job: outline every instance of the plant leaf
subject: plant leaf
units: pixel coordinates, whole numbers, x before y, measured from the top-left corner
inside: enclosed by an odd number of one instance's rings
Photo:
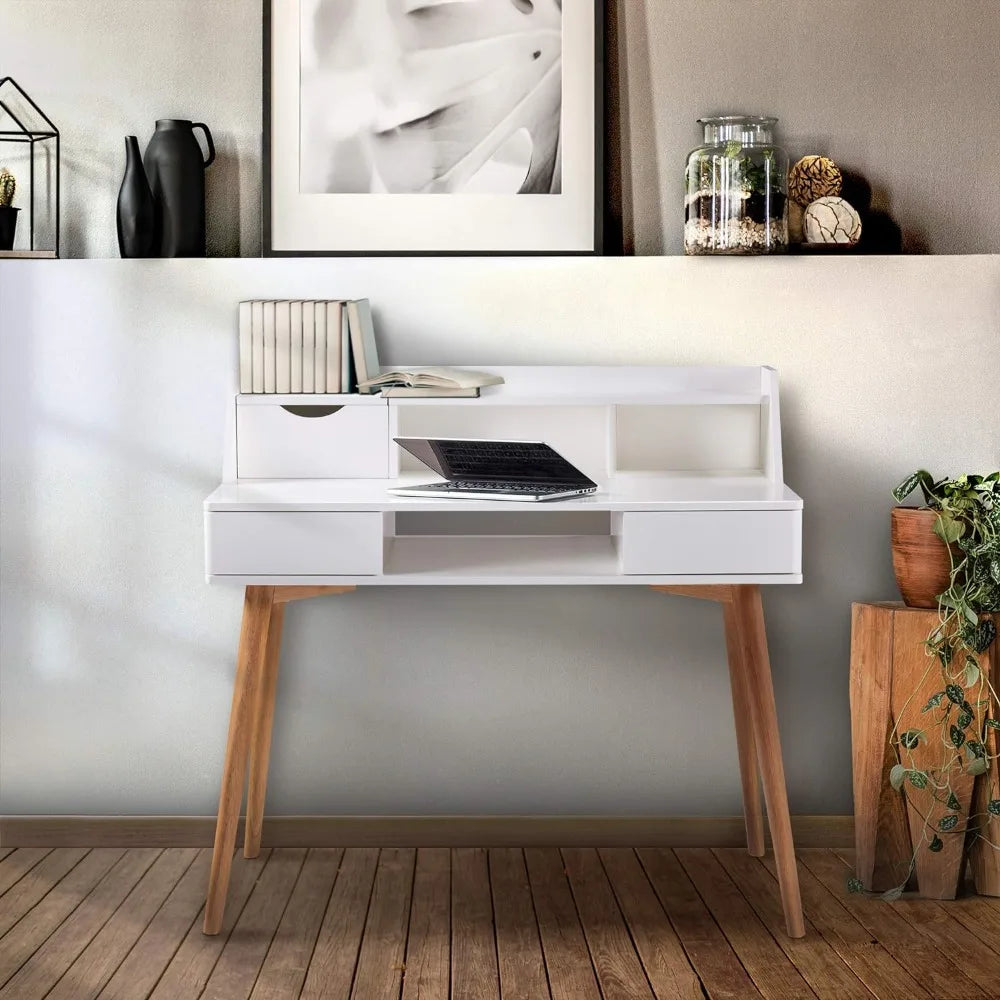
[[[972,723],[973,717],[972,713],[964,710],[957,717],[956,722],[957,726],[962,729],[965,729]]]
[[[925,772],[917,770],[907,770],[907,777],[913,787],[920,789],[926,789],[928,782],[928,777]]]
[[[892,494],[897,503],[902,503],[917,487],[920,482],[922,472],[918,471],[908,476],[897,486],[893,489]]]
[[[952,725],[949,732],[950,738],[952,743],[956,749],[962,746],[966,739],[965,733],[957,725]]]
[[[984,618],[977,626],[973,634],[972,643],[976,653],[980,654],[986,651],[996,638],[997,634],[997,629],[994,621],[990,618]]]
[[[963,678],[965,687],[970,688],[974,686],[979,681],[980,675],[980,669],[978,663],[968,657],[964,670],[964,674]],[[981,650],[976,651],[981,653]]]
[[[857,877],[850,877],[847,881],[847,889],[849,893],[861,893],[865,892],[863,882]]]
[[[899,741],[901,745],[907,749],[912,750],[916,748],[922,740],[926,743],[926,736],[923,730],[910,729],[900,734]]]
[[[903,886],[897,886],[882,893],[880,898],[886,902],[895,902],[901,898],[903,891]]]
[[[532,143],[530,165],[520,193],[557,193],[561,190],[560,143],[562,108],[562,14],[558,0],[535,0],[530,4],[513,4],[508,0],[481,0],[473,4],[434,4],[410,11],[402,9],[394,14],[400,38],[406,39],[405,72],[396,91],[385,98],[393,111],[371,137],[376,170],[389,192],[438,193],[460,191],[521,129],[527,131]]]
[[[987,719],[985,723],[987,726],[996,729],[1000,729],[1000,721],[993,719]]]
[[[946,686],[945,692],[949,700],[955,704],[961,706],[965,700],[964,691],[960,686],[954,684],[950,684]]]
[[[966,526],[964,522],[952,517],[949,513],[942,511],[935,521],[933,531],[946,544],[951,544],[958,541],[965,534]]]
[[[921,711],[926,712],[941,705],[946,693],[944,690],[936,693],[930,698]]]
[[[988,802],[987,809],[988,813],[993,816],[1000,816],[1000,799],[995,799]]]
[[[901,789],[907,773],[907,769],[901,764],[896,764],[891,769],[889,777],[890,786],[897,791]]]
[[[958,825],[959,817],[953,813],[942,817],[938,825],[940,830],[946,832],[953,830]]]
[[[947,802],[947,808],[956,811],[961,810],[961,804],[954,793],[955,792],[951,792]]]
[[[943,848],[943,842],[939,836],[935,835],[928,846],[928,850],[935,853],[940,852]]]
[[[979,776],[986,773],[988,766],[987,760],[983,757],[977,757],[970,762],[966,769],[966,773],[971,776]]]

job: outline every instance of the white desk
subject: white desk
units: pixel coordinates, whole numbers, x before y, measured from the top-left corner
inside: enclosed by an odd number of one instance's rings
[[[757,770],[763,779],[788,933],[800,937],[804,931],[759,586],[801,583],[801,500],[783,482],[777,376],[770,368],[495,368],[507,381],[477,399],[392,399],[358,396],[238,396],[230,410],[223,484],[205,501],[206,573],[210,582],[227,582],[247,588],[204,930],[216,934],[221,926],[243,791],[249,770],[244,854],[252,858],[259,852],[284,603],[372,586],[541,585],[645,585],[669,593],[718,601],[723,607],[749,848],[758,857],[765,849]],[[399,497],[386,492],[394,482],[435,478],[409,467],[393,436],[448,436],[546,440],[599,484],[596,496],[543,504]]]

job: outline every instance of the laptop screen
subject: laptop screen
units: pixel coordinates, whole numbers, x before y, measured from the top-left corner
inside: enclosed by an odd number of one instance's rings
[[[540,442],[480,441],[446,439],[397,439],[398,443],[421,461],[449,480],[479,480],[493,482],[506,482],[566,485],[594,485],[589,479],[548,445]]]

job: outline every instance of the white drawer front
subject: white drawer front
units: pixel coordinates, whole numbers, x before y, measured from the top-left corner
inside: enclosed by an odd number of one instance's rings
[[[665,575],[684,574],[742,575],[747,574],[801,574],[801,511],[778,510],[774,511],[698,511],[630,512],[624,514],[622,526],[622,571],[627,574]]]
[[[379,512],[215,512],[206,514],[207,571],[209,575],[252,576],[331,576],[372,575],[379,573],[382,567],[383,519]]]
[[[386,478],[388,474],[388,407],[377,405],[344,405],[334,412],[319,416],[301,416],[288,411],[282,405],[255,404],[236,405],[237,477],[259,479],[285,478],[294,479],[319,478]]]

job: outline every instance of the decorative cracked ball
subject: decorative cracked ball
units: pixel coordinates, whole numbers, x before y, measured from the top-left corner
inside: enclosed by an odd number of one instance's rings
[[[805,239],[808,244],[837,244],[856,245],[861,238],[862,224],[859,213],[844,199],[837,197],[823,197],[810,204],[805,210],[803,224]]]
[[[804,157],[793,165],[789,173],[788,193],[790,198],[800,205],[807,206],[818,199],[826,197],[836,197],[841,194],[843,181],[841,171],[833,161],[826,156],[810,155]]]

